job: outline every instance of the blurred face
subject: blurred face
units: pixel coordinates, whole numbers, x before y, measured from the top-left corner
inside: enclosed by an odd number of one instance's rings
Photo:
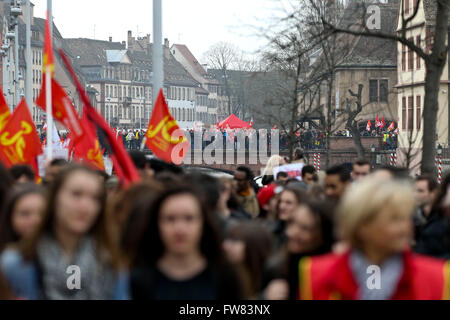
[[[57,174],[63,169],[63,166],[54,165],[46,167],[46,171],[45,180],[49,183],[51,183],[54,179]]]
[[[315,180],[314,182],[314,174],[312,173],[305,173],[305,174],[302,178],[302,180],[308,185],[310,185],[314,184]]]
[[[291,219],[294,210],[298,205],[297,199],[292,191],[285,191],[280,194],[279,208],[279,219],[283,221],[287,221]]]
[[[236,239],[229,238],[224,241],[223,246],[225,252],[229,261],[233,263],[238,264],[243,263],[245,258],[245,245],[244,241]]]
[[[387,205],[382,211],[377,214],[373,220],[360,228],[358,235],[362,243],[363,249],[375,251],[378,255],[387,256],[397,253],[400,253],[409,248],[413,233],[413,226],[411,217],[411,213],[407,207],[401,206],[396,207]]]
[[[186,255],[200,250],[200,245],[203,229],[203,219],[199,202],[195,197],[189,194],[180,194],[168,198],[163,204],[161,208],[159,220],[159,227],[161,238],[167,252],[178,255]]]
[[[56,211],[56,227],[61,229],[65,232],[75,234],[80,236],[88,232],[95,223],[100,213],[101,207],[101,198],[102,194],[101,179],[98,175],[82,171],[75,171],[68,176],[57,196],[55,207]]]
[[[286,232],[288,239],[288,248],[289,252],[295,254],[312,252],[314,250],[320,245],[320,234],[317,223],[313,215],[308,208],[304,206],[301,206],[294,210],[292,219],[287,227]]]
[[[327,175],[325,179],[325,192],[327,197],[334,201],[338,201],[344,193],[348,184],[341,181],[339,175],[333,175]]]
[[[223,189],[220,193],[218,205],[221,208],[226,208],[227,206],[227,201],[230,199],[232,187],[231,180],[230,182],[226,181],[228,182],[223,182]]]
[[[32,183],[33,183],[33,181],[29,179],[26,175],[23,175],[19,177],[16,181],[17,184]]]
[[[234,180],[236,181],[237,191],[239,193],[247,190],[248,188],[248,181],[246,176],[246,172],[240,171],[236,171],[234,175]]]
[[[433,194],[429,190],[428,186],[428,182],[425,180],[415,181],[414,191],[415,193],[416,204],[419,206],[427,205],[432,203],[433,199]]]
[[[42,212],[44,208],[45,202],[44,197],[39,194],[29,194],[24,196],[19,200],[17,202],[13,210],[11,218],[13,230],[22,238],[26,238],[30,236],[38,227],[42,217]]]
[[[357,181],[363,178],[369,174],[370,174],[370,165],[362,165],[354,164],[352,173],[351,173],[353,181]]]

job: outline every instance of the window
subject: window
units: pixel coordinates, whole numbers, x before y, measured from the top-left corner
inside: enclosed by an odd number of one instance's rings
[[[402,45],[402,71],[406,71],[406,46],[404,45]]]
[[[413,70],[414,68],[414,53],[409,47],[408,49],[408,70]],[[412,42],[414,42],[414,39],[412,38],[407,39]]]
[[[405,15],[408,15],[409,13],[409,8],[410,10],[409,5],[410,0],[404,0],[405,4]]]
[[[372,102],[378,102],[378,80],[369,80],[369,101]]]
[[[380,93],[380,97],[379,101],[382,102],[388,102],[388,80],[381,80],[379,81],[380,85],[379,92]]]
[[[402,130],[406,130],[406,97],[403,97],[402,100]]]
[[[420,95],[416,97],[416,119],[417,123],[416,127],[418,131],[419,129],[420,131],[422,118],[421,107],[421,97]]]
[[[412,0],[414,1],[413,4],[413,13],[414,13],[417,7],[418,1],[419,0]]]
[[[413,125],[414,113],[413,115],[414,107],[414,98],[413,96],[409,96],[408,99],[408,130],[413,130]]]
[[[421,58],[417,53],[416,55],[416,68],[419,69],[421,68]],[[419,34],[416,38],[416,45],[421,48],[421,37]]]

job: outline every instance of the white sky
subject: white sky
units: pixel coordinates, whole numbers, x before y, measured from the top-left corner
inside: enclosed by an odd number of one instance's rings
[[[212,45],[220,41],[232,42],[250,55],[266,43],[258,34],[259,27],[267,27],[276,13],[274,9],[279,6],[279,0],[163,0],[163,38],[169,38],[170,44],[177,43],[186,44],[201,63],[203,54]],[[111,35],[114,41],[124,41],[127,37],[127,31],[131,29],[134,37],[139,30],[139,36],[144,36],[152,33],[152,0],[53,0],[53,15],[57,26],[63,37],[68,38],[91,38],[108,40]],[[35,17],[45,17],[47,0],[31,0],[35,5]]]

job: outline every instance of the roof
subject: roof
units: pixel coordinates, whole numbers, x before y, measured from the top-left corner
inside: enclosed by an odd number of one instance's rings
[[[180,44],[174,44],[173,47],[176,47],[178,50],[185,58],[191,66],[199,75],[204,76],[207,74],[207,73],[203,67],[191,52],[186,45]]]
[[[124,46],[118,42],[111,42],[107,41],[97,40],[82,38],[76,39],[64,39],[64,43],[66,47],[77,59],[80,66],[100,66],[107,65],[108,61],[106,51],[109,50],[123,50]]]
[[[109,63],[121,63],[126,55],[127,54],[127,50],[105,50],[106,52],[106,56],[108,64]]]
[[[355,38],[349,34],[344,36],[348,38],[353,38],[352,49],[348,48],[347,53],[339,64],[339,67],[353,66],[392,67],[396,66],[397,62],[397,47],[395,42],[387,39],[368,37],[359,37]],[[380,9],[381,19],[381,32],[395,34],[396,26],[396,18],[398,14],[398,0],[391,0],[387,3],[376,3]],[[344,29],[360,23],[357,19],[364,16],[363,13],[367,8],[367,3],[355,1],[349,4],[345,10],[343,18],[341,19],[340,26]]]
[[[198,94],[209,95],[209,91],[203,88],[203,87],[200,87],[196,88],[196,92],[195,90],[196,94]]]

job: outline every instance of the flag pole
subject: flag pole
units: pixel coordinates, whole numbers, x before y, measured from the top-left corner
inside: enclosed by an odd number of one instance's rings
[[[51,81],[52,73],[50,65],[45,66],[46,77],[45,82],[46,80],[46,96],[47,128],[47,161],[51,161],[53,156],[53,127],[52,104],[52,92]],[[53,39],[52,24],[53,24],[52,13],[52,0],[47,0],[48,16],[49,23],[50,29],[50,41],[54,40]]]

